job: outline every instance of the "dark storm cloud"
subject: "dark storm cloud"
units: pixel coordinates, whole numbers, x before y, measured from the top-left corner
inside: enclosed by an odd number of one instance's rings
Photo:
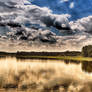
[[[23,28],[20,28],[16,29],[16,31],[12,33],[13,32],[10,32],[6,35],[12,39],[20,40],[33,41],[38,41],[46,43],[56,43],[56,41],[55,34],[54,34],[48,30],[41,31],[39,30],[33,30],[35,29],[28,30]]]

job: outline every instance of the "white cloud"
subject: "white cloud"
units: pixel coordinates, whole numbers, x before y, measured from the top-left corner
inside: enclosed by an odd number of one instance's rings
[[[85,31],[89,33],[92,33],[92,16],[87,16],[89,17],[85,17],[74,22],[70,22],[70,24],[72,28],[72,29],[76,30],[74,29],[81,31]]]
[[[74,2],[71,2],[70,6],[68,7],[73,8],[74,8]]]
[[[5,2],[3,3],[12,2],[22,5],[26,2],[28,3],[28,1],[26,0],[0,0],[0,2]]]
[[[70,0],[60,0],[60,3],[67,2]]]

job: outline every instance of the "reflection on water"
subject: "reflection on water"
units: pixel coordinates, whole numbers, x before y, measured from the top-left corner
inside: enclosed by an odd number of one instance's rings
[[[86,70],[90,69],[91,70],[91,66],[90,68],[88,67],[87,69],[86,65],[89,66],[91,65],[90,62],[85,62],[82,64],[78,62],[76,63],[75,64],[73,60],[72,63],[65,63],[66,61],[65,62],[60,60],[59,61],[55,60],[42,60],[22,59],[17,59],[14,57],[2,57],[4,58],[0,58],[0,88],[4,90],[0,90],[0,92],[54,92],[52,91],[57,92],[92,92],[92,74],[84,71],[82,69]],[[87,71],[90,72],[92,72],[91,71]],[[17,91],[20,90],[22,91]]]
[[[46,62],[44,63],[48,62],[51,63],[51,62],[55,63],[53,62],[58,62],[56,63],[61,62],[62,63],[63,62],[67,64],[68,64],[72,63],[78,65],[76,64],[81,64],[83,66],[81,67],[83,71],[90,72],[88,73],[92,72],[92,62],[88,61],[89,62],[85,61],[81,62],[80,61],[70,60],[46,60],[42,59],[44,60],[40,59],[18,59],[15,57],[0,57],[0,62],[44,62],[42,63]]]

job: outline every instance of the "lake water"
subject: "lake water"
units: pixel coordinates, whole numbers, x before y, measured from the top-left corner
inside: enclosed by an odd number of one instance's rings
[[[54,92],[52,91],[56,92],[57,89],[57,92],[92,92],[91,86],[92,82],[92,74],[89,70],[90,73],[84,71],[83,68],[87,66],[84,65],[90,66],[91,64],[89,62],[81,64],[82,63],[70,63],[66,64],[64,61],[60,60],[41,60],[33,59],[35,60],[29,59],[17,59],[14,57],[2,57],[4,58],[0,58],[0,88],[3,90],[0,90],[0,92]],[[87,69],[91,70],[89,66]]]

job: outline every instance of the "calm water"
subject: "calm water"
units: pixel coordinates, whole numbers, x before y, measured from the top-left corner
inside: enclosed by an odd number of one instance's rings
[[[74,64],[78,65],[81,64],[81,66],[82,70],[88,72],[92,72],[92,62],[88,62],[84,61],[84,62],[75,61],[71,61],[57,60],[49,60],[35,59],[18,59],[15,57],[1,57],[0,60],[0,62],[6,62],[8,63],[19,62],[25,63],[24,62],[28,63],[26,62],[30,63],[28,62],[33,63],[38,63],[36,64],[41,63],[41,65],[45,63],[45,65],[49,63],[60,63],[64,62],[65,63],[68,65],[69,64]]]
[[[35,60],[29,59],[17,59],[14,57],[2,57],[4,58],[0,58],[0,87],[4,90],[0,90],[0,92],[43,92],[53,92],[50,90],[58,90],[58,92],[92,92],[91,88],[92,80],[92,75],[91,71],[92,71],[91,67],[91,63],[89,62],[85,62],[81,64],[82,63],[73,63],[75,62],[69,63],[68,61],[67,65],[64,61],[60,60],[59,61],[55,60],[41,60],[33,59]],[[84,88],[87,91],[83,91]],[[84,71],[85,69],[86,71],[86,72]],[[86,82],[86,86],[85,84]],[[48,90],[50,91],[47,91]]]

